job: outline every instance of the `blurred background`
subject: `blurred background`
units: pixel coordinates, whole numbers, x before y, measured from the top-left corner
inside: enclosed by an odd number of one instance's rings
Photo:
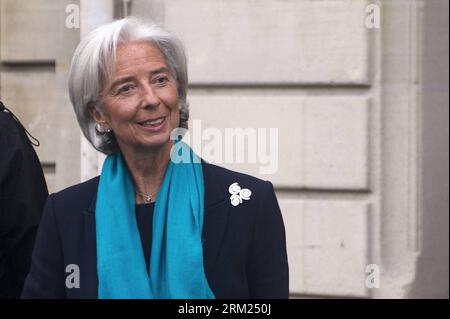
[[[73,52],[81,37],[99,25],[129,15],[139,16],[162,24],[181,38],[186,46],[189,64],[191,120],[201,120],[202,128],[278,128],[278,171],[271,175],[261,175],[256,164],[218,164],[272,181],[275,187],[286,226],[292,298],[322,298],[345,297],[372,298],[448,298],[449,275],[448,138],[449,25],[447,0],[144,0],[118,1],[114,0],[0,0],[0,98],[42,144],[36,148],[51,193],[97,175],[103,158],[83,139],[67,94],[67,77]]]

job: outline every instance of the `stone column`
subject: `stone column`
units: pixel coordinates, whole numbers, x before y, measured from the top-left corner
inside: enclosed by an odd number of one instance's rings
[[[114,0],[99,0],[95,1],[85,0],[80,0],[80,11],[81,17],[80,30],[81,38],[99,26],[112,21],[114,14]],[[87,180],[97,175],[99,172],[104,157],[97,152],[83,136],[81,136],[81,181]]]

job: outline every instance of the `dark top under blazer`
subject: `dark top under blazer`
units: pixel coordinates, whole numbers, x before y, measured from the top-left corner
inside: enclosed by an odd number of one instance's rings
[[[205,185],[205,205],[204,222],[202,238],[204,255],[204,266],[207,279],[216,298],[288,298],[288,267],[284,227],[282,217],[272,184],[250,176],[225,169],[208,163],[202,162]],[[95,217],[96,197],[99,177],[90,180],[49,196],[39,228],[33,253],[31,270],[26,280],[22,298],[98,298],[98,283],[96,261],[96,236]],[[240,187],[250,189],[252,193],[250,198],[237,206],[232,206],[230,200],[229,186],[236,181]],[[79,265],[80,272],[80,288],[67,288],[65,284],[66,277],[72,272],[65,273],[66,267],[71,264]]]

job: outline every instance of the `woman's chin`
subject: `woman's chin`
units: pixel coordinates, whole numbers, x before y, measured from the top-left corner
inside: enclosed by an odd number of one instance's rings
[[[155,149],[159,149],[169,145],[170,143],[171,145],[171,141],[169,137],[170,136],[155,136],[151,139],[146,140],[142,145],[144,148]]]

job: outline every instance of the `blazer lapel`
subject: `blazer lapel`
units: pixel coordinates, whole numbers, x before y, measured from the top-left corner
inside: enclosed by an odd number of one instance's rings
[[[205,185],[204,214],[204,221],[202,238],[203,246],[205,272],[210,273],[212,272],[220,251],[222,241],[227,225],[229,204],[227,194],[227,188],[217,175],[214,169],[214,166],[202,161],[203,174]]]
[[[90,271],[84,271],[82,276],[83,284],[82,286],[85,298],[98,298],[98,288],[97,265],[96,233],[95,216],[95,212],[97,192],[96,191],[88,208],[84,213],[84,246],[83,244],[84,253],[80,255],[82,259],[81,262],[84,268],[82,268]]]

